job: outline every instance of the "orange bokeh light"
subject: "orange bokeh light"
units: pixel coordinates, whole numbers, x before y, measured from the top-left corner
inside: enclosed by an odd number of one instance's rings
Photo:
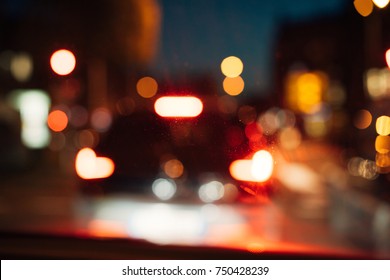
[[[48,127],[52,130],[56,132],[60,132],[64,130],[67,127],[68,123],[68,118],[65,112],[64,112],[60,110],[53,110],[48,116],[47,121]]]
[[[223,87],[225,92],[230,95],[233,96],[235,96],[240,94],[243,92],[245,85],[245,83],[241,76],[236,76],[238,77],[226,77],[223,82]]]
[[[95,152],[89,148],[84,148],[77,153],[75,164],[76,171],[79,177],[83,179],[98,179],[110,177],[113,173],[115,169],[114,162],[110,159],[106,157],[97,157]]]
[[[137,91],[139,95],[145,98],[150,98],[154,96],[157,92],[158,88],[158,84],[156,80],[154,78],[150,77],[143,77],[137,82],[136,87]]]
[[[52,69],[56,74],[61,75],[67,75],[71,73],[75,68],[76,64],[76,59],[74,55],[71,51],[64,49],[60,49],[62,50],[58,50],[53,53],[50,59],[50,64]]]
[[[155,111],[159,116],[164,117],[184,117],[182,118],[191,117],[195,117],[201,114],[203,110],[203,105],[202,101],[198,98],[191,96],[168,96],[157,99],[154,105]]]

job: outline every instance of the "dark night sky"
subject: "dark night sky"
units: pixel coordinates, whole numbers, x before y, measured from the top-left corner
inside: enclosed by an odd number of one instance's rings
[[[209,71],[217,77],[223,78],[219,67],[223,58],[232,55],[240,57],[244,64],[244,71],[242,75],[246,83],[246,89],[251,91],[264,92],[270,88],[273,57],[272,49],[279,23],[283,21],[296,22],[324,16],[330,16],[341,13],[345,7],[346,2],[342,0],[315,1],[311,0],[270,0],[266,1],[250,0],[213,0],[182,1],[160,0],[163,13],[162,35],[160,49],[154,68],[173,76],[179,70],[189,72]]]

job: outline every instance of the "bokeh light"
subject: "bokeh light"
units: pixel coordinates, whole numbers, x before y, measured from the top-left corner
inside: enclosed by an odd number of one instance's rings
[[[385,52],[385,56],[386,62],[388,67],[390,68],[390,49],[389,49]]]
[[[268,180],[271,176],[273,171],[274,163],[273,157],[272,156],[268,151],[264,150],[260,150],[254,154],[252,161],[251,172],[253,176],[256,180],[260,182],[264,182]]]
[[[212,181],[205,184],[201,185],[198,192],[199,196],[199,197],[203,202],[208,203],[214,202],[220,200],[224,195],[224,186],[221,182],[217,181]]]
[[[243,92],[245,85],[244,80],[240,77],[242,76],[239,76],[235,77],[226,77],[223,82],[223,87],[225,92],[230,95],[233,96],[235,96],[240,94]]]
[[[388,116],[383,115],[383,116],[378,117],[376,121],[376,130],[379,135],[385,136],[390,134],[390,117]]]
[[[98,179],[110,177],[113,173],[115,168],[114,162],[110,159],[106,157],[97,157],[95,152],[89,148],[85,148],[80,150],[77,154],[75,162],[75,168],[78,176],[83,179]]]
[[[242,60],[235,56],[229,56],[222,61],[221,66],[221,70],[223,74],[227,77],[233,78],[238,76],[242,73],[243,69],[243,65]]]
[[[389,166],[390,168],[390,154],[389,152],[387,153],[377,153],[376,158],[376,164],[378,168],[378,173],[389,173],[390,171]]]
[[[14,108],[20,113],[22,125],[21,130],[21,136],[23,144],[28,148],[39,149],[48,146],[50,142],[50,134],[47,125],[47,119],[51,101],[48,93],[40,90],[19,90],[11,93],[11,101]]]
[[[100,140],[99,135],[96,131],[88,129],[84,129],[75,134],[75,138],[76,146],[81,149],[82,148],[93,148],[97,146]]]
[[[141,96],[145,98],[150,98],[154,96],[157,92],[158,88],[158,84],[156,80],[154,78],[150,77],[144,77],[140,79],[139,79],[136,85],[137,93]]]
[[[365,85],[368,92],[371,98],[376,99],[382,98],[388,96],[389,96],[390,90],[390,71],[388,67],[380,69],[374,68],[369,69],[365,74]]]
[[[369,180],[373,180],[377,178],[378,176],[378,172],[377,166],[375,161],[369,160],[366,159],[361,162],[359,166],[359,175],[364,178]]]
[[[91,117],[91,124],[93,128],[99,132],[105,132],[111,127],[112,121],[112,115],[110,111],[106,108],[100,107],[101,108],[97,108],[92,112]]]
[[[237,186],[231,183],[228,183],[224,185],[224,192],[223,201],[226,202],[232,202],[236,200],[239,194],[239,192]]]
[[[198,98],[191,96],[167,96],[158,98],[154,105],[155,111],[159,116],[166,117],[184,117],[182,118],[191,117],[195,117],[201,114],[203,110],[203,105],[202,101]]]
[[[184,167],[180,160],[175,159],[171,159],[167,161],[166,161],[163,166],[163,169],[166,175],[167,175],[171,178],[178,178],[182,176],[184,171]]]
[[[243,159],[241,160],[236,160],[231,163],[229,167],[229,171],[232,177],[237,180],[242,181],[254,182],[258,181],[254,177],[251,172],[252,164],[252,160],[250,159]]]
[[[372,13],[374,6],[373,1],[371,0],[355,0],[354,2],[354,6],[358,13],[364,17],[366,17]]]
[[[61,75],[67,75],[71,73],[75,68],[76,64],[76,59],[74,55],[71,51],[64,49],[60,49],[62,50],[58,50],[53,53],[50,59],[50,64],[52,69],[56,74]]]
[[[152,185],[152,190],[155,195],[160,199],[165,201],[171,199],[175,194],[177,189],[176,184],[173,180],[163,179],[165,178],[160,178],[156,180],[155,180]]]
[[[353,121],[355,127],[359,129],[364,129],[368,128],[371,125],[372,121],[372,116],[370,112],[368,110],[362,109],[363,110],[359,110],[356,114]]]
[[[390,152],[390,136],[384,136],[380,135],[376,137],[375,146],[375,148],[378,153],[385,154],[389,152]]]
[[[279,129],[281,125],[280,120],[278,117],[278,110],[275,108],[271,108],[258,117],[257,123],[261,126],[262,130],[265,135],[272,135]]]
[[[281,148],[288,150],[293,150],[297,148],[298,148],[302,141],[302,136],[300,132],[297,128],[291,127],[287,127],[281,129],[278,135],[278,141]]]
[[[389,4],[389,0],[372,0],[375,5],[379,8],[383,8],[387,6]]]
[[[288,75],[286,86],[286,100],[287,104],[291,109],[299,112],[308,114],[315,113],[319,106],[323,100],[323,96],[328,84],[328,78],[326,74],[322,72],[293,72]]]
[[[31,76],[33,71],[33,62],[31,56],[26,53],[20,53],[20,54],[13,56],[10,63],[10,69],[11,73],[16,80],[20,82],[24,82],[28,80]]]
[[[49,127],[52,131],[59,132],[63,131],[67,126],[68,124],[68,117],[66,113],[64,111],[60,110],[55,110],[51,112],[50,112],[47,119],[47,123]]]

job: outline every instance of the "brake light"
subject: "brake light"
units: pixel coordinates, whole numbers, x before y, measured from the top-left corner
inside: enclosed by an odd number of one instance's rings
[[[110,159],[106,157],[97,157],[95,152],[89,148],[84,148],[77,153],[75,164],[76,171],[79,177],[83,179],[98,179],[110,177],[113,173],[115,168],[114,162]]]
[[[165,97],[161,97],[157,99],[154,105],[155,111],[159,116],[164,117],[179,117],[186,118],[195,117],[201,114],[203,110],[203,103],[199,98],[191,96],[167,96]]]
[[[232,162],[229,168],[230,173],[233,178],[240,181],[255,182],[264,182],[268,180],[272,175],[273,171],[274,161],[272,155],[268,151],[262,150],[255,153],[252,159],[238,160]]]

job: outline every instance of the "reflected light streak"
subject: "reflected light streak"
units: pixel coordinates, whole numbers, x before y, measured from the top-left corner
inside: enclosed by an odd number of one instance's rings
[[[89,233],[93,235],[93,236],[102,237],[119,237],[123,238],[127,237],[127,232],[125,226],[121,223],[117,221],[107,220],[100,220],[96,219],[89,222],[88,227]]]
[[[164,117],[195,117],[201,114],[203,110],[203,105],[202,101],[198,98],[191,96],[168,96],[164,97],[157,99],[154,105],[155,111],[159,116]]]
[[[75,164],[76,171],[79,177],[83,179],[98,179],[110,177],[114,173],[115,166],[112,160],[108,158],[104,157],[97,157],[95,152],[89,148],[84,148],[78,152],[76,157]]]
[[[185,209],[175,208],[169,205],[163,204],[155,204],[143,209],[139,210],[132,214],[132,218],[130,219],[128,228],[130,235],[139,238],[145,239],[149,241],[161,244],[165,244],[173,242],[178,243],[184,243],[193,242],[203,235],[205,224],[201,214],[197,211]]]
[[[76,59],[74,55],[71,51],[64,49],[60,49],[62,50],[58,50],[53,53],[50,59],[50,64],[52,69],[56,74],[61,75],[67,75],[71,73],[75,68],[76,64]]]

